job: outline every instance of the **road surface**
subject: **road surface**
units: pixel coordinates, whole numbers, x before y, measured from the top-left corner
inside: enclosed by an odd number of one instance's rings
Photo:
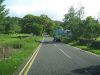
[[[43,40],[42,45],[35,59],[27,73],[27,75],[100,75],[100,56],[97,56],[78,49],[73,47],[66,44],[60,43],[55,43],[51,41],[54,40],[50,37],[46,37],[44,41]]]

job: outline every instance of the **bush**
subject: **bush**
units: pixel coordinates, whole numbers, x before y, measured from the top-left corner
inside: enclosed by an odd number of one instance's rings
[[[4,45],[15,49],[19,49],[22,48],[23,44],[24,46],[24,40],[23,42],[19,40],[14,40],[16,41],[12,41],[5,43],[4,44]]]
[[[66,37],[62,37],[61,40],[61,42],[65,43],[69,43],[73,41],[73,40]]]
[[[93,40],[81,39],[80,38],[77,42],[77,44],[82,45],[88,45],[86,46],[92,45],[90,44],[94,41]]]
[[[12,50],[12,48],[7,45],[9,44],[0,44],[0,59],[3,59],[8,58]]]
[[[100,41],[91,40],[81,39],[79,40],[78,40],[77,44],[82,45],[87,45],[89,47],[94,48],[98,48],[96,49],[100,48]]]
[[[16,43],[12,43],[11,45],[14,49],[18,49],[22,48],[23,45],[21,44],[23,43],[17,42]]]
[[[90,47],[98,49],[100,49],[100,41],[95,41],[91,43]]]

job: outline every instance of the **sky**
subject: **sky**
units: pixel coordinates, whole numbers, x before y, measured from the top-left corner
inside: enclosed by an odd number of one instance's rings
[[[85,7],[84,12],[85,10],[85,14],[84,17],[90,16],[97,17],[99,14],[100,16],[100,0],[5,0],[4,4],[6,5],[6,8],[10,10],[9,13],[10,16],[15,16],[22,17],[28,14],[32,14],[38,16],[40,16],[42,14],[49,15],[47,16],[54,20],[57,20],[62,21],[64,17],[64,15],[69,11],[67,10],[71,7],[69,6],[74,6],[75,8],[79,8],[80,6],[80,5]]]

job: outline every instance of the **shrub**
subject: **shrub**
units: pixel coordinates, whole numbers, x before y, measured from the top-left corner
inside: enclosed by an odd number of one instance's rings
[[[81,39],[80,38],[77,42],[77,44],[81,45],[85,45],[90,46],[93,41],[93,40]]]
[[[90,47],[98,49],[100,49],[100,41],[95,41],[91,43],[90,46]]]
[[[73,42],[73,40],[66,37],[62,37],[61,40],[61,42],[66,43],[70,43],[72,40]]]
[[[22,47],[22,43],[18,42],[14,43],[13,42],[11,46],[15,49],[23,48]]]
[[[0,58],[4,58],[4,59],[8,57],[10,55],[12,48],[11,48],[6,44],[2,44],[4,45],[0,45]]]
[[[16,40],[12,41],[7,43],[9,47],[16,49],[19,49],[23,47],[24,43],[24,41]]]

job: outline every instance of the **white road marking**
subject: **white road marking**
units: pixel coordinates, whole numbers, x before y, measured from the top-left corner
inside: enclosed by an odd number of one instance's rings
[[[67,54],[61,49],[59,49],[63,54],[69,58],[72,58]]]
[[[67,54],[62,50],[63,49],[58,48],[56,44],[53,45],[56,46],[58,49],[60,51],[66,56],[69,58],[72,58]]]
[[[89,75],[93,75],[91,73],[86,70],[84,71]]]
[[[100,55],[98,55],[94,53],[84,50],[81,49],[67,44],[65,45],[75,48],[77,50],[83,51],[87,53],[95,56],[100,57]]]
[[[55,43],[54,45],[57,47],[57,45]]]

